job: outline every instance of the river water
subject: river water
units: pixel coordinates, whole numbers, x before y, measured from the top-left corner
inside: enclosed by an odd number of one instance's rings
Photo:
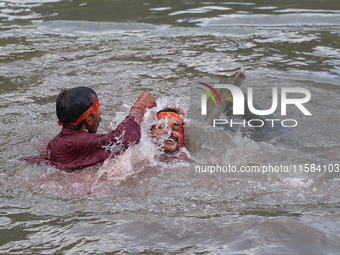
[[[340,8],[337,0],[275,1],[262,0],[235,2],[176,1],[38,0],[8,0],[0,2],[0,58],[1,120],[0,225],[0,254],[340,254],[340,206],[339,179],[334,171],[332,176],[321,176],[311,171],[303,176],[268,178],[238,178],[226,175],[196,176],[190,175],[190,162],[178,160],[167,162],[159,160],[159,152],[148,136],[149,123],[156,109],[147,111],[143,125],[141,142],[116,159],[74,173],[65,173],[46,165],[30,164],[16,160],[21,157],[43,153],[49,140],[60,132],[55,112],[55,99],[63,89],[79,86],[89,86],[97,92],[101,104],[102,116],[99,132],[107,132],[113,129],[122,121],[141,92],[150,91],[158,102],[157,110],[171,103],[179,104],[186,114],[186,144],[195,163],[206,164],[257,166],[262,164],[289,165],[317,164],[328,167],[340,163],[339,79],[340,75]],[[311,94],[311,100],[305,106],[313,116],[306,116],[296,107],[288,106],[286,119],[297,119],[298,125],[292,130],[302,139],[298,146],[268,142],[256,142],[239,134],[231,135],[190,116],[190,104],[194,99],[189,87],[197,82],[217,83],[224,74],[230,75],[238,71],[244,72],[246,79],[240,88],[254,87],[256,102],[267,110],[271,104],[271,87],[306,88]],[[198,129],[200,135],[190,136],[190,130]]]

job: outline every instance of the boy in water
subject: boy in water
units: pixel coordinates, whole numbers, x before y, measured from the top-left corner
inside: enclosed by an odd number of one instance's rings
[[[142,93],[130,110],[129,114],[121,124],[113,131],[106,134],[96,134],[101,119],[100,115],[101,113],[99,101],[97,95],[92,89],[85,87],[77,87],[71,89],[62,91],[57,98],[56,107],[58,122],[63,128],[59,134],[53,139],[49,143],[46,150],[46,155],[21,158],[24,160],[33,163],[43,162],[69,172],[81,168],[94,165],[101,162],[110,157],[114,157],[120,154],[133,144],[138,143],[141,135],[140,130],[140,124],[143,118],[146,108],[151,108],[157,105],[151,94],[146,92]]]
[[[184,124],[183,120],[181,116],[184,113],[176,108],[166,108],[157,112],[157,120],[164,120],[162,124],[153,125],[151,129],[151,136],[155,141],[161,145],[164,152],[162,158],[175,158],[188,159],[188,152],[184,146],[184,130],[183,126]]]

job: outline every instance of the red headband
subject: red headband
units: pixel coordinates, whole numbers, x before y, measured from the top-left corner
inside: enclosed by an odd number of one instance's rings
[[[97,102],[96,100],[96,102],[92,104],[93,105],[89,107],[77,120],[66,124],[62,123],[59,120],[58,123],[60,125],[69,125],[67,126],[77,125],[81,123],[86,117],[87,115],[91,114],[98,109],[100,105],[98,100]]]
[[[180,123],[184,124],[183,123],[183,122],[182,118],[179,116],[180,115],[174,112],[161,112],[157,114],[158,119],[162,118],[163,117],[172,117],[180,121]]]

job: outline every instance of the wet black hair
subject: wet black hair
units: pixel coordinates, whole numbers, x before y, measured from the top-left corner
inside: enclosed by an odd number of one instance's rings
[[[75,121],[94,103],[92,99],[94,94],[97,97],[96,93],[91,89],[87,87],[77,87],[62,91],[57,98],[56,105],[56,110],[57,116],[60,122],[63,123],[63,127],[69,129],[77,131],[82,127],[82,122],[77,125],[65,125],[68,123]]]

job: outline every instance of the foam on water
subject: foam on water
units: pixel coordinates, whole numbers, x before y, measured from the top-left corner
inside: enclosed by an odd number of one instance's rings
[[[77,254],[86,251],[98,253],[213,253],[219,252],[233,254],[337,254],[339,249],[339,178],[274,178],[270,177],[252,178],[219,175],[198,178],[191,176],[189,163],[182,160],[167,162],[160,157],[161,152],[150,136],[150,127],[153,123],[155,112],[172,103],[182,107],[185,113],[185,142],[194,163],[249,165],[274,164],[339,163],[340,133],[338,115],[339,77],[339,12],[329,1],[313,5],[306,3],[293,9],[281,4],[229,2],[169,2],[165,7],[158,3],[136,2],[119,6],[119,2],[88,1],[84,4],[70,1],[33,1],[7,1],[0,4],[2,27],[0,49],[1,152],[0,199],[1,253],[54,253]],[[134,102],[143,91],[149,91],[154,95],[158,104],[156,108],[147,111],[142,127],[142,140],[116,159],[109,159],[102,164],[71,173],[66,173],[45,165],[35,164],[31,165],[17,160],[19,157],[44,153],[47,143],[60,132],[55,113],[55,100],[61,90],[77,86],[89,86],[97,92],[101,104],[102,118],[99,128],[100,134],[114,129],[125,118]],[[255,101],[266,110],[271,106],[270,87],[303,87],[311,92],[312,98],[306,106],[313,116],[305,116],[297,109],[289,108],[287,118],[297,119],[299,124],[293,131],[302,138],[302,143],[295,145],[267,142],[256,142],[239,134],[233,135],[221,130],[214,129],[200,118],[200,99],[190,92],[189,86],[198,81],[213,84],[218,82],[223,74],[231,74],[243,70],[247,78],[240,89],[256,88]]]

